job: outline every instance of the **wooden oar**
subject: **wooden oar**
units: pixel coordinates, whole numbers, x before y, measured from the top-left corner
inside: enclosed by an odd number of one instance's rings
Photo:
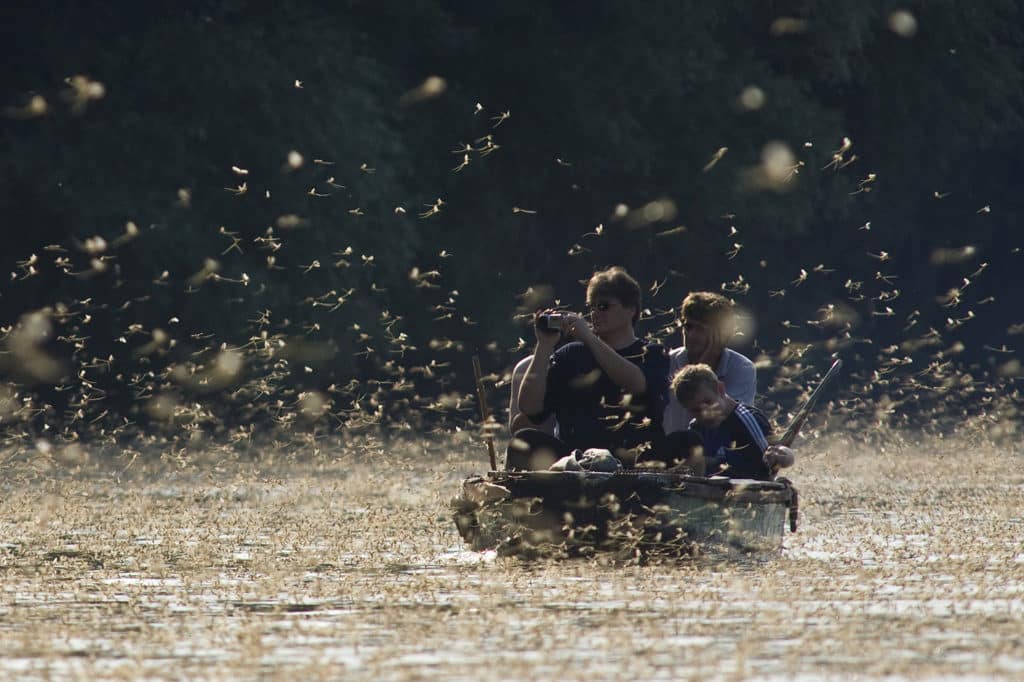
[[[489,410],[487,404],[485,390],[483,385],[481,368],[478,355],[474,355],[472,359],[476,385],[476,389],[482,418],[482,423],[486,433],[487,425],[490,418]],[[496,472],[497,466],[495,448],[492,435],[487,434],[485,438],[487,445],[491,470]]]
[[[818,401],[825,387],[837,377],[842,366],[842,359],[836,359],[817,387],[813,391],[779,439],[774,440],[774,444],[789,447],[793,444],[802,426],[809,416],[811,411]],[[789,479],[779,478],[776,481],[784,483],[790,487],[792,496],[788,511],[790,528],[791,532],[796,532],[799,514],[799,499],[798,492]],[[773,477],[776,472],[773,467]]]
[[[821,395],[825,387],[837,377],[843,364],[841,359],[837,359],[805,402],[784,432],[774,443],[778,445],[791,446],[805,421],[806,421]]]

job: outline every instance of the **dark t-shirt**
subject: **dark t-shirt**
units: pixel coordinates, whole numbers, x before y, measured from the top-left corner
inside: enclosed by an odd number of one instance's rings
[[[764,452],[769,446],[767,435],[771,433],[771,426],[766,417],[754,407],[738,403],[732,413],[716,428],[701,427],[693,420],[690,428],[700,434],[703,440],[707,476],[722,475],[732,478],[743,478],[769,480],[773,477],[763,460]]]
[[[551,357],[547,379],[543,414],[529,416],[534,423],[540,423],[552,413],[557,418],[557,436],[572,449],[605,448],[613,451],[619,448],[634,448],[657,437],[661,432],[661,421],[667,395],[668,355],[663,346],[639,340],[617,352],[638,366],[644,373],[647,386],[646,394],[631,396],[627,406],[622,405],[624,392],[600,367],[589,349],[582,342],[571,342],[557,350]],[[650,420],[646,426],[645,418]]]

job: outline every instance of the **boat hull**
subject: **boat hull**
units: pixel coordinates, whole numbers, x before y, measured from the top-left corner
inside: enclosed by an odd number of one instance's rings
[[[495,549],[503,553],[558,552],[568,554],[586,554],[600,549],[641,553],[693,554],[710,547],[727,547],[747,552],[776,552],[781,549],[787,516],[795,522],[796,493],[788,481],[761,481],[695,477],[661,472],[627,471],[617,473],[536,471],[532,472],[492,472],[486,477],[471,477],[464,481],[462,494],[451,503],[459,532],[474,550]]]

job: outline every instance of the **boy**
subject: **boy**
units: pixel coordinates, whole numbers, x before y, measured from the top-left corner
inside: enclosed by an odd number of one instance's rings
[[[703,440],[703,468],[698,457],[691,456],[690,465],[697,475],[702,475],[699,469],[704,468],[704,475],[722,475],[732,478],[773,479],[778,469],[793,465],[795,458],[791,448],[768,444],[767,435],[772,428],[764,415],[755,408],[737,401],[727,394],[725,386],[707,364],[695,364],[684,367],[672,380],[671,391],[681,405],[693,415],[691,427]]]

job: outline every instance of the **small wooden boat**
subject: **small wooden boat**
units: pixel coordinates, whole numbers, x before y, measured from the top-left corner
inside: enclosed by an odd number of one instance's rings
[[[476,551],[494,549],[504,554],[552,553],[576,556],[602,550],[678,555],[698,554],[707,549],[726,548],[759,553],[780,551],[788,513],[791,530],[795,531],[798,508],[797,493],[788,480],[764,481],[697,477],[674,473],[639,469],[615,472],[491,471],[486,477],[476,476],[464,480],[461,494],[451,502],[460,536]]]
[[[472,476],[463,481],[461,494],[452,501],[455,523],[463,539],[476,551],[494,549],[502,553],[537,553],[586,554],[602,549],[650,554],[691,555],[706,549],[734,549],[749,553],[769,553],[781,551],[787,516],[791,532],[797,531],[798,492],[786,478],[769,481],[692,476],[667,470],[624,469],[613,472],[583,471],[496,471],[496,455],[492,437],[486,436],[492,470],[485,476]],[[790,447],[827,385],[837,378],[843,362],[837,358],[776,443]],[[477,391],[485,423],[489,418],[478,359],[474,357]]]

